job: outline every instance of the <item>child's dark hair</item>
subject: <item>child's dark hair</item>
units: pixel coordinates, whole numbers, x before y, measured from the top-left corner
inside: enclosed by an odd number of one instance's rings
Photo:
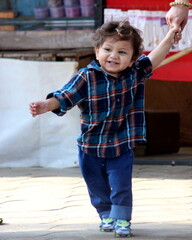
[[[92,41],[93,39],[93,46],[94,48],[98,48],[102,46],[107,37],[112,37],[116,40],[127,40],[132,42],[134,51],[132,59],[134,60],[138,58],[138,56],[142,53],[144,49],[143,44],[143,40],[141,36],[141,31],[134,27],[130,25],[131,24],[127,21],[117,22],[119,21],[111,21],[104,24],[99,28],[98,28],[93,36]]]

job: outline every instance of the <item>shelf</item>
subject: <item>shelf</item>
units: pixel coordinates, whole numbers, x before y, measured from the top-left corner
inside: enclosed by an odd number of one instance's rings
[[[75,29],[94,29],[95,25],[95,21],[94,18],[87,17],[71,18],[57,18],[37,19],[30,17],[17,17],[19,18],[7,19],[1,19],[1,21],[0,26],[4,26],[9,25],[15,26],[15,30],[19,31],[28,30],[64,30],[72,28]]]

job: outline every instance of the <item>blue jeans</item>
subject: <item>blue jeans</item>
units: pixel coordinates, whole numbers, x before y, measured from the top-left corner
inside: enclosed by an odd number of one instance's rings
[[[101,219],[104,218],[125,219],[129,221],[131,220],[132,210],[132,170],[134,155],[132,150],[130,150],[124,154],[119,157],[109,159],[107,158],[101,158],[92,156],[85,153],[79,148],[79,164],[82,174],[87,185],[91,203],[96,209]]]

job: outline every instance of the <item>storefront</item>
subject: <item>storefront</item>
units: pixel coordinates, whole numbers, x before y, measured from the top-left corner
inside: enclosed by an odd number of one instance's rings
[[[0,9],[4,10],[7,9],[7,13],[12,13],[12,18],[1,18],[0,45],[0,58],[10,59],[11,58],[25,60],[60,62],[65,61],[78,63],[78,68],[86,66],[94,57],[94,53],[90,39],[96,27],[101,25],[105,18],[104,13],[105,9],[118,9],[124,11],[130,10],[165,11],[169,10],[169,0],[149,1],[150,0],[141,1],[135,0],[134,3],[124,0],[114,1],[116,0],[107,0],[105,5],[104,1],[94,1],[94,14],[91,16],[81,16],[71,17],[63,16],[58,18],[54,18],[50,15],[46,18],[37,18],[34,12],[34,8],[40,4],[43,4],[48,1],[26,0],[23,4],[19,5],[22,1],[4,1],[0,4]],[[156,143],[159,145],[163,142],[165,143],[164,139],[168,140],[166,145],[174,142],[176,147],[172,150],[168,149],[167,152],[172,151],[177,151],[180,145],[192,145],[192,130],[191,126],[192,118],[192,74],[191,70],[192,58],[192,52],[180,58],[155,70],[151,80],[147,81],[146,86],[146,112],[150,125],[156,124],[150,131],[154,133],[153,138],[161,141]],[[164,127],[166,123],[160,120],[166,115],[168,118],[170,129]],[[169,53],[168,57],[177,53],[181,50]],[[5,75],[4,83],[6,83],[6,71],[4,71]],[[165,135],[159,136],[160,132]],[[5,62],[3,62],[3,67],[5,67]],[[14,72],[12,78],[12,82],[14,78]],[[167,136],[172,136],[169,140]],[[162,150],[165,151],[164,145]],[[152,119],[155,119],[151,124]],[[29,15],[24,16],[25,13]],[[173,132],[171,128],[175,129]]]

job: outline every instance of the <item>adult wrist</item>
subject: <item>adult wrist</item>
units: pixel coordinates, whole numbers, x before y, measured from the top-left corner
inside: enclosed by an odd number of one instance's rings
[[[188,2],[189,4],[190,0],[175,0],[175,2]]]
[[[171,7],[178,6],[182,6],[190,8],[192,8],[192,3],[188,3],[190,2],[188,1],[181,0],[183,1],[179,1],[171,2],[170,5]]]

